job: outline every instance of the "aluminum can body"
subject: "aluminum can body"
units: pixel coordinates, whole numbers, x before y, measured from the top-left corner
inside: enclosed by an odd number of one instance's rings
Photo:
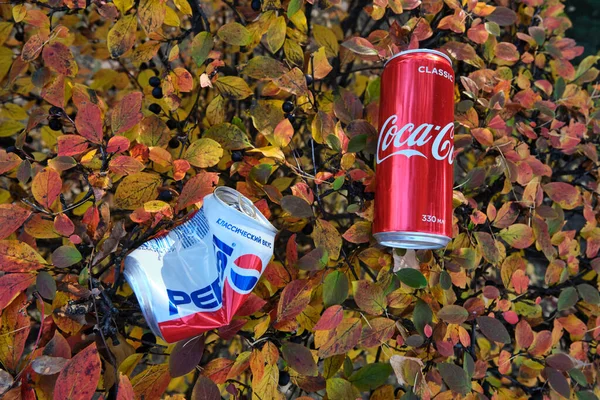
[[[414,249],[431,249],[444,247],[450,240],[452,233],[452,209],[454,130],[454,74],[450,60],[444,53],[422,49],[403,52],[391,58],[382,72],[379,119],[379,134],[376,157],[376,184],[373,234],[380,244],[391,247]]]
[[[209,330],[228,325],[256,285],[272,256],[276,230],[249,200],[233,189],[220,187],[212,194],[205,197],[202,208],[189,220],[173,229],[167,234],[148,241],[126,257],[124,275],[135,293],[147,323],[154,333],[170,343],[195,336]]]

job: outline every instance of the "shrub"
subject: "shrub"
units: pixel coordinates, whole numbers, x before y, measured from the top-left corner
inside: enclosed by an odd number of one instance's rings
[[[108,397],[156,399],[166,393],[200,399],[235,398],[271,399],[306,395],[342,399],[368,396],[372,399],[477,397],[512,398],[551,396],[594,398],[600,317],[597,147],[599,126],[596,55],[571,64],[584,50],[564,35],[571,25],[559,0],[534,0],[485,2],[448,0],[332,1],[168,1],[36,0],[1,5],[0,40],[0,272],[0,391],[8,398],[92,398],[97,391]],[[122,260],[136,246],[182,221],[216,185],[227,185],[245,193],[280,230],[274,255],[245,310],[230,326],[170,347],[150,333],[134,296],[122,278]],[[382,60],[401,50],[420,47],[442,49],[456,61],[456,146],[453,241],[441,251],[395,251],[377,246],[371,235],[374,182],[373,164]],[[412,280],[398,270],[413,267]]]

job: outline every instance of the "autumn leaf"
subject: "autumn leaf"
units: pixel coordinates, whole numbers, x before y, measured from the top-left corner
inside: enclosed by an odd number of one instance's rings
[[[46,66],[60,74],[67,76],[74,77],[78,74],[78,66],[70,49],[64,44],[60,42],[55,42],[45,45],[42,54]]]
[[[351,51],[357,54],[365,56],[377,56],[378,53],[374,46],[367,40],[363,38],[359,37],[354,37],[342,43],[342,45]]]
[[[97,348],[94,342],[74,356],[60,373],[54,390],[54,400],[71,398],[84,399],[92,399],[101,376],[101,363]]]
[[[503,230],[498,235],[503,239],[510,245],[515,248],[520,249],[526,248],[533,244],[534,240],[533,230],[528,226],[524,224],[514,224]]]
[[[217,36],[226,43],[230,45],[239,46],[243,46],[247,45],[251,42],[252,38],[252,34],[245,27],[239,23],[235,22],[232,22],[221,26],[217,32]]]
[[[253,92],[248,85],[244,80],[238,77],[232,76],[225,76],[219,78],[214,84],[215,88],[219,91],[222,96],[236,100],[242,100],[253,95]]]
[[[35,282],[35,277],[33,274],[21,273],[16,273],[14,274],[6,274],[0,277],[0,310],[2,310],[8,305],[23,291]]]
[[[287,321],[292,319],[302,312],[303,309],[307,306],[310,301],[310,297],[312,290],[309,282],[305,280],[295,280],[286,285],[283,291],[280,298],[277,309],[277,321]]]
[[[5,239],[23,225],[24,222],[28,219],[32,212],[15,204],[0,204],[0,240]]]
[[[581,204],[581,196],[578,190],[573,186],[569,184],[561,182],[552,182],[542,186],[544,190],[547,193],[551,200],[555,201],[557,203],[562,207],[569,210],[575,208]]]
[[[185,185],[178,199],[177,203],[176,210],[181,210],[193,204],[198,203],[200,206],[204,197],[212,192],[217,183],[219,178],[217,173],[211,173],[202,171],[189,180]]]
[[[309,349],[303,345],[289,342],[285,342],[281,348],[282,355],[284,359],[290,367],[302,375],[315,376],[318,374],[317,366]]]
[[[75,125],[79,134],[93,143],[101,144],[103,139],[103,125],[101,111],[97,105],[91,103],[87,103],[79,109],[75,121]],[[75,155],[73,154],[62,154],[65,155]]]
[[[211,139],[217,142],[224,148],[228,150],[240,150],[253,146],[248,139],[248,135],[236,125],[228,123],[221,123],[210,128],[204,133],[203,137],[206,138]]]
[[[89,146],[86,139],[82,136],[78,135],[61,135],[58,139],[58,156],[75,156],[86,152]]]
[[[208,32],[200,32],[193,38],[191,48],[191,55],[194,60],[198,66],[202,65],[206,60],[214,44],[212,35]]]
[[[120,101],[112,112],[111,119],[111,124],[112,130],[115,135],[125,132],[141,121],[143,116],[140,111],[143,96],[141,92],[134,92],[127,95]]]
[[[369,314],[375,315],[379,315],[383,313],[387,306],[387,301],[383,289],[378,285],[374,283],[371,283],[365,280],[353,281],[354,297],[355,301],[359,308]]]
[[[59,173],[52,169],[45,168],[34,177],[32,184],[32,193],[36,201],[44,207],[50,208],[61,192],[62,186],[62,181]]]
[[[31,328],[27,310],[28,303],[25,295],[21,294],[6,308],[2,312],[2,316],[0,328],[0,361],[5,368],[16,371],[23,353],[28,335]]]
[[[339,257],[342,245],[342,239],[337,230],[330,222],[322,219],[317,219],[312,236],[316,246],[324,248],[332,260],[337,260]]]
[[[15,240],[0,240],[0,271],[7,272],[28,272],[37,270],[44,267],[46,263],[43,257],[26,243]]]
[[[120,182],[115,194],[115,206],[128,210],[134,210],[148,201],[155,199],[157,195],[157,189],[162,183],[160,176],[150,173],[139,172],[135,174],[129,175]]]
[[[371,235],[371,223],[367,221],[358,221],[351,226],[342,236],[346,240],[352,243],[368,243],[370,239]]]
[[[344,354],[351,350],[360,340],[362,326],[359,318],[345,318],[332,332],[329,338],[319,349],[318,353],[320,358],[327,358],[339,354]]]
[[[214,140],[209,138],[202,138],[195,141],[189,146],[184,155],[184,158],[192,165],[201,168],[211,167],[217,164],[223,155],[223,150],[220,144]]]
[[[0,175],[10,171],[18,166],[22,161],[16,154],[12,153],[7,153],[5,149],[0,149]]]
[[[121,17],[108,33],[107,39],[108,49],[112,58],[117,58],[121,56],[131,49],[134,46],[135,42],[137,26],[137,19],[135,14],[129,14]]]

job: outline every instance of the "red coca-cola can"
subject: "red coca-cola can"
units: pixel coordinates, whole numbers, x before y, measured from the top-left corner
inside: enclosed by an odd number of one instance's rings
[[[400,52],[388,60],[381,77],[381,87],[379,121],[380,128],[376,156],[376,185],[373,234],[379,243],[385,246],[409,249],[434,249],[444,247],[451,240],[454,136],[454,74],[451,61],[447,55],[435,50],[419,49]]]

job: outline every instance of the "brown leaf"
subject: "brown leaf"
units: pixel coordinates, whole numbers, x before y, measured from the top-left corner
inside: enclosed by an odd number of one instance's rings
[[[283,197],[280,202],[282,208],[291,215],[295,217],[302,218],[309,218],[313,216],[313,212],[311,206],[303,199],[299,197],[295,196],[288,195]]]
[[[477,317],[477,322],[482,333],[490,340],[507,344],[511,343],[511,338],[505,326],[497,319],[485,316]]]
[[[137,399],[152,400],[157,400],[161,399],[171,380],[171,376],[169,374],[169,368],[168,364],[159,364],[150,366],[132,378],[131,382]]]
[[[41,375],[53,375],[59,373],[65,367],[69,360],[61,357],[53,357],[45,355],[41,355],[32,361],[31,366],[33,370],[37,373]]]

